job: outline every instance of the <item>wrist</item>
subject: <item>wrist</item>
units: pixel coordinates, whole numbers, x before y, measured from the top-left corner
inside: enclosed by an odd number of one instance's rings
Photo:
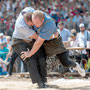
[[[53,33],[52,38],[55,38],[55,35]]]
[[[29,52],[29,57],[31,57],[31,52]]]

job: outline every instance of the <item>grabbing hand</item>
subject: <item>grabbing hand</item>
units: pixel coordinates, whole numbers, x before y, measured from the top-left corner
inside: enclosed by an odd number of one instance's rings
[[[21,57],[24,61],[25,59],[30,57],[30,51],[27,47],[28,51],[22,51],[21,53]]]

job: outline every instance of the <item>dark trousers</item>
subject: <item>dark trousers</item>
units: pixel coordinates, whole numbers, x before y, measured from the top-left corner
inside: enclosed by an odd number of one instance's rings
[[[8,73],[10,74],[8,75],[12,75],[13,67],[14,64],[16,59],[18,56],[18,55],[14,50],[11,56],[9,67]],[[23,61],[25,72],[27,71],[27,67],[25,63]]]
[[[58,57],[60,62],[61,62],[64,67],[68,67],[69,68],[70,67],[75,68],[76,67],[76,63],[68,59],[68,52],[64,52],[60,54],[57,54],[57,58]]]
[[[28,58],[24,61],[27,65],[27,68],[30,74],[31,80],[32,78],[32,83],[40,83],[48,81],[46,79],[47,72],[46,71],[46,55],[45,55],[43,47],[41,47],[36,54],[35,54],[29,58]],[[27,49],[28,47],[31,51],[32,45],[33,47],[34,42],[27,43],[25,42],[21,42],[13,46],[13,50],[20,56],[21,56],[21,52],[23,51],[27,51]]]
[[[10,74],[8,75],[12,75],[13,67],[14,64],[16,59],[18,56],[18,54],[14,52],[13,52],[11,56],[9,67],[8,73]]]

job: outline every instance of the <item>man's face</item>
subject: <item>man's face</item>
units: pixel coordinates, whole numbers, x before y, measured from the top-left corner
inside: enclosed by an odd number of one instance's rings
[[[44,20],[45,19],[41,20],[37,17],[36,18],[32,18],[33,24],[37,27],[39,27],[43,24]]]
[[[85,31],[85,27],[80,27],[80,31],[83,32]]]
[[[63,30],[64,26],[65,25],[59,24],[59,29],[62,30]]]

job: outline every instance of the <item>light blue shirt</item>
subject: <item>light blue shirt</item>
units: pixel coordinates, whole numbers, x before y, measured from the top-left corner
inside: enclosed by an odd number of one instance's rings
[[[75,23],[79,23],[81,21],[79,20],[83,18],[80,16],[76,17],[78,16],[74,16],[73,20]]]
[[[19,39],[30,40],[30,36],[32,36],[35,32],[31,27],[26,24],[22,15],[22,12],[34,12],[34,9],[30,7],[27,7],[23,10],[22,10],[20,14],[19,15],[19,16],[16,21],[15,25],[15,29],[13,35],[13,37]]]
[[[59,29],[57,29],[57,30],[62,38],[62,41],[68,41],[68,39],[71,35],[71,33],[68,29],[64,28],[62,31]]]
[[[53,19],[47,14],[46,13],[43,14],[45,15],[45,19],[44,19],[44,22],[43,25],[36,30],[38,32],[38,30],[40,29],[40,32],[38,33],[41,38],[45,39],[45,40],[50,40],[51,35],[54,34],[56,32],[56,25]],[[51,20],[49,22],[46,21]],[[46,22],[47,22],[47,23]],[[41,29],[40,28],[41,28]]]

